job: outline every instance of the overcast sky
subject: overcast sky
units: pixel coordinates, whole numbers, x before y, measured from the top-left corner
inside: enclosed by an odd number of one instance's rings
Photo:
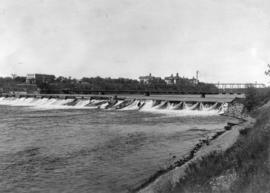
[[[200,70],[200,80],[208,82],[262,82],[268,83],[270,79],[263,74],[270,59],[270,0],[145,0],[0,0],[0,76],[7,76],[13,73],[20,75],[37,72],[68,76],[79,78],[83,76],[122,77],[136,78],[151,72],[154,75],[163,77],[178,72],[181,76],[190,77],[195,76],[196,70]]]

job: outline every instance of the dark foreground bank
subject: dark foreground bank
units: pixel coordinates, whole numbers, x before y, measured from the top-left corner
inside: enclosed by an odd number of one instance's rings
[[[193,192],[208,193],[213,192],[240,193],[265,193],[270,192],[270,145],[270,105],[266,105],[253,113],[253,116],[256,120],[256,124],[248,126],[239,131],[240,133],[238,140],[234,145],[223,153],[212,152],[211,154],[204,157],[198,162],[195,162],[189,166],[186,172],[187,176],[179,181],[172,192],[175,193],[189,193]]]

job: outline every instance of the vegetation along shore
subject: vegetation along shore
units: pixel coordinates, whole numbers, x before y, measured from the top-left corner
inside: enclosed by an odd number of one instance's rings
[[[241,100],[232,105],[228,112],[225,116],[237,117],[238,121],[230,123],[226,126],[223,131],[217,133],[212,138],[200,141],[194,148],[189,155],[163,171],[159,171],[140,187],[139,186],[134,192],[147,193],[159,193],[163,192],[180,193],[203,193],[216,192],[237,193],[241,192],[248,193],[263,193],[270,192],[270,153],[270,148],[269,144],[270,140],[270,104],[268,101],[270,97],[270,92],[267,90],[258,90],[251,88],[247,90],[246,100]]]

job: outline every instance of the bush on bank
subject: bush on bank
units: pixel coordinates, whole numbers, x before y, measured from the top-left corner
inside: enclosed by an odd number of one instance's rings
[[[248,112],[250,112],[254,110],[258,107],[263,105],[269,101],[270,99],[270,89],[268,88],[264,88],[258,89],[251,87],[249,88],[247,88],[246,93],[245,106]]]

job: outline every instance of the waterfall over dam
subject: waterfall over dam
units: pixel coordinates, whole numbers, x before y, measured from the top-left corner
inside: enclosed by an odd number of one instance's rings
[[[109,110],[130,111],[135,110],[144,112],[159,113],[169,114],[188,115],[215,115],[222,114],[227,111],[228,106],[228,102],[210,101],[189,101],[185,100],[181,101],[181,99],[175,100],[167,100],[155,98],[148,98],[150,99],[142,98],[138,99],[126,98],[118,98],[120,99],[94,97],[88,98],[81,97],[79,98],[69,98],[67,97],[63,98],[41,97],[26,97],[28,96],[16,97],[12,96],[10,97],[0,97],[0,105],[18,106],[22,106],[41,109],[100,109]]]

